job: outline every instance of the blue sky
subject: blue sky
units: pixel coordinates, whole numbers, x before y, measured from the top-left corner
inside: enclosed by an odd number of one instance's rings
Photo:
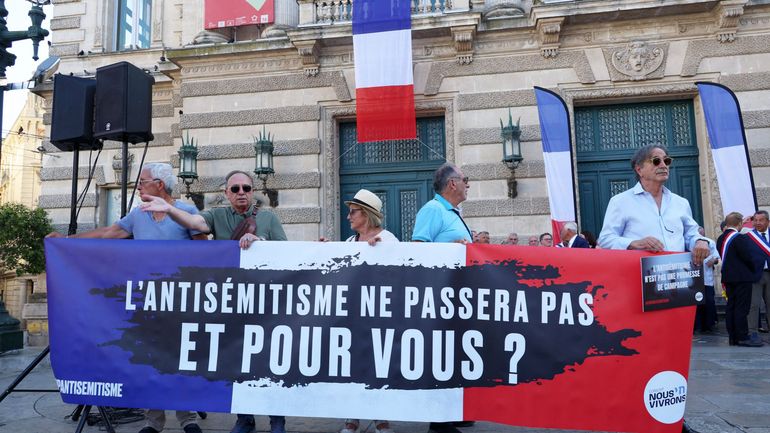
[[[6,73],[9,83],[28,81],[32,76],[38,64],[48,57],[48,42],[50,35],[40,43],[39,55],[40,59],[36,62],[32,60],[32,42],[28,40],[15,42],[9,51],[17,56],[15,65],[7,69]],[[2,134],[4,136],[18,116],[26,101],[27,90],[5,91],[3,107]],[[19,0],[9,0],[4,3],[9,11],[7,19],[9,30],[26,30],[31,24],[28,14],[31,6],[30,2]],[[44,6],[44,11],[47,16],[42,27],[50,30],[50,18],[52,14],[52,6]]]

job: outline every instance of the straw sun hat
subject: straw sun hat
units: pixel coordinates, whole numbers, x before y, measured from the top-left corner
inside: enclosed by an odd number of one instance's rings
[[[352,200],[345,201],[346,206],[347,205],[355,204],[373,213],[380,218],[383,218],[382,209],[382,202],[377,195],[365,189],[360,189],[355,195]]]

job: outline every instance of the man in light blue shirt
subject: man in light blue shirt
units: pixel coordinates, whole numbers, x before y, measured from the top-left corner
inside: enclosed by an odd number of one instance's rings
[[[630,249],[654,251],[692,252],[696,263],[702,263],[709,253],[709,241],[698,233],[698,225],[692,217],[691,207],[687,200],[673,193],[664,186],[669,176],[669,165],[673,162],[663,145],[649,145],[639,149],[631,160],[631,164],[636,173],[638,183],[632,188],[611,198],[607,208],[602,229],[598,241],[601,248],[610,249]]]
[[[427,242],[449,242],[472,243],[472,233],[462,218],[458,205],[467,199],[468,179],[454,164],[445,163],[434,172],[434,189],[436,193],[433,199],[424,205],[417,214],[412,236],[412,241]]]

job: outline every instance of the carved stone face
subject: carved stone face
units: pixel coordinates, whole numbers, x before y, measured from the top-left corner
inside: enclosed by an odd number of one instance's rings
[[[640,72],[644,69],[644,65],[646,60],[647,52],[648,50],[643,46],[637,46],[629,49],[629,63],[633,70]]]

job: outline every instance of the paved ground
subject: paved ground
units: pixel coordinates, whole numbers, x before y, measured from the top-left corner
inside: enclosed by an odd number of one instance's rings
[[[770,344],[760,348],[728,347],[726,333],[714,335],[694,335],[686,419],[694,428],[703,433],[770,433]],[[14,393],[0,403],[0,433],[29,433],[74,432],[77,424],[68,418],[75,406],[63,404],[57,393]],[[28,348],[21,351],[0,355],[0,390],[5,389],[12,381],[39,352],[39,348]],[[290,418],[286,421],[289,432],[335,433],[342,427],[338,419],[307,418]],[[480,422],[473,427],[464,429],[464,433],[567,433],[567,431],[520,428]],[[25,388],[54,388],[54,380],[47,359],[21,384]],[[209,414],[208,418],[199,422],[204,432],[228,432],[234,421],[234,416],[227,414]],[[393,422],[392,426],[396,433],[426,433],[427,423]],[[136,433],[142,428],[142,422],[136,421],[115,426],[118,433]],[[182,432],[171,413],[166,432]],[[269,431],[267,417],[258,417],[257,429],[261,432]],[[96,426],[86,426],[83,432],[96,432],[101,430]],[[770,343],[769,334],[762,334],[766,343]],[[369,426],[369,433],[373,433],[373,427]]]

